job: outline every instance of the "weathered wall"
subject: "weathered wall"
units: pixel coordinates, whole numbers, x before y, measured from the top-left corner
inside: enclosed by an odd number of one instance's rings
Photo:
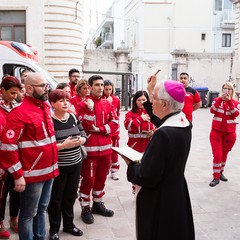
[[[117,70],[116,59],[114,55],[114,51],[112,50],[101,50],[95,49],[97,50],[85,50],[84,53],[84,59],[83,70],[86,71],[93,71],[112,72],[116,72]],[[117,79],[115,75],[105,75],[105,74],[101,76],[105,79],[108,79],[113,81],[116,87],[118,87],[116,81]],[[84,78],[87,79],[93,74],[84,74]]]
[[[232,66],[233,56],[232,54],[208,53],[186,53],[184,54],[173,54],[173,62],[177,64],[178,68],[177,73],[179,77],[180,72],[185,72],[189,73],[190,77],[191,77],[192,81],[190,85],[193,86],[207,87],[213,91],[219,91],[223,83],[229,80],[232,73]]]

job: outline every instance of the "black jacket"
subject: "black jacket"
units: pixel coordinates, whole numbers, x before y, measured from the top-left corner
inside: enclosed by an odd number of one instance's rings
[[[140,185],[141,189],[137,196],[137,215],[136,219],[137,235],[137,240],[177,240],[175,239],[191,240],[195,240],[194,226],[191,206],[187,184],[184,175],[185,167],[190,148],[191,140],[191,135],[192,123],[185,127],[161,126],[154,134],[144,154],[140,164],[132,163],[128,164],[127,176],[129,181]]]

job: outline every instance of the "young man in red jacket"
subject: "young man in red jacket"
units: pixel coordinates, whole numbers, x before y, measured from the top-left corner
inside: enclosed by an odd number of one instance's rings
[[[88,140],[85,146],[88,154],[87,158],[83,161],[81,173],[82,179],[80,189],[80,196],[79,200],[82,208],[81,218],[85,223],[90,224],[94,222],[93,214],[97,214],[108,217],[112,217],[115,213],[113,211],[106,208],[103,202],[104,190],[105,182],[110,169],[112,149],[111,137],[111,133],[116,132],[119,126],[118,123],[118,118],[111,103],[106,99],[102,99],[104,84],[103,77],[94,74],[88,81],[91,93],[89,97],[86,101],[80,103],[84,113],[83,115],[82,122],[84,129],[88,136]],[[90,205],[90,195],[92,191],[93,204],[91,210]]]
[[[1,167],[11,173],[14,179],[15,191],[20,192],[19,236],[19,240],[46,239],[45,219],[46,211],[50,199],[52,183],[54,177],[58,176],[57,154],[57,149],[52,120],[50,114],[50,107],[46,100],[49,86],[44,76],[38,73],[29,73],[25,82],[26,90],[26,95],[21,105],[13,109],[8,116],[6,126],[3,133],[0,155],[0,159]]]
[[[201,107],[202,105],[201,99],[199,94],[198,91],[189,86],[189,74],[184,72],[183,71],[180,75],[180,79],[179,81],[184,85],[186,93],[184,102],[184,106],[182,110],[182,111],[186,116],[187,119],[192,122],[193,118],[192,115],[193,111],[195,111]]]
[[[74,69],[70,69],[69,71],[69,75],[68,73],[69,77],[70,92],[70,96],[72,97],[76,96],[76,86],[78,82],[78,81],[80,78],[80,73],[78,69],[72,68]]]

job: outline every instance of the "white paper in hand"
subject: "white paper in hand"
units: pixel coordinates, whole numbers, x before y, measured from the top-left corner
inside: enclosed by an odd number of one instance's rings
[[[124,156],[128,158],[129,160],[138,162],[139,161],[142,159],[143,154],[126,145],[122,147],[113,147],[111,148],[119,154]]]

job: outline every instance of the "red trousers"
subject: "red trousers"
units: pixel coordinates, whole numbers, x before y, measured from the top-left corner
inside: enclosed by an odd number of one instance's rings
[[[81,206],[89,206],[90,204],[90,194],[92,190],[93,201],[100,202],[102,201],[102,197],[103,197],[105,193],[104,191],[105,183],[107,176],[109,172],[111,161],[111,154],[102,156],[98,157],[90,156],[83,160],[81,174],[82,178],[80,186],[80,196],[79,200],[81,204]]]
[[[116,151],[112,151],[111,160],[112,164],[111,162],[111,172],[117,172],[119,170],[120,166],[119,162],[118,161],[118,155]],[[119,136],[113,136],[111,137],[112,141],[112,146],[115,147],[119,147]]]
[[[210,141],[212,149],[213,159],[213,175],[214,179],[218,179],[220,178],[220,174],[224,171],[224,168],[226,164],[227,158],[228,153],[230,152],[235,143],[236,139],[236,132],[231,132],[229,133],[217,131],[213,129],[212,129],[210,133]]]

